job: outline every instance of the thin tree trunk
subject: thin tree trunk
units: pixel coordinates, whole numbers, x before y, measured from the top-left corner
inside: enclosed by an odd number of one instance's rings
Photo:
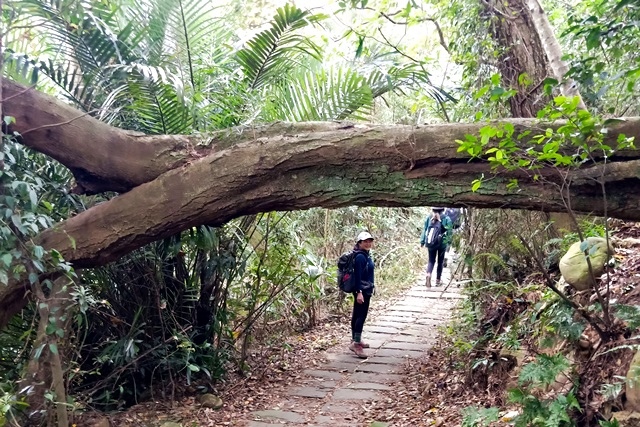
[[[571,79],[564,79],[569,69],[567,65],[562,59],[562,49],[554,33],[547,16],[538,0],[525,0],[538,33],[544,50],[548,59],[549,65],[554,77],[561,83],[561,91],[564,96],[575,96],[580,97],[579,108],[586,110],[586,106],[583,101],[576,82]]]
[[[73,302],[70,296],[70,288],[71,281],[64,276],[53,281],[49,297],[45,296],[40,283],[35,283],[33,287],[37,300],[39,322],[37,336],[32,355],[27,368],[27,374],[23,380],[21,389],[27,390],[25,397],[29,405],[31,415],[31,422],[38,424],[40,417],[48,413],[47,408],[48,404],[45,394],[50,390],[54,392],[55,397],[56,417],[56,424],[60,427],[69,427],[64,379],[64,371],[61,353],[64,348],[63,342],[56,332],[58,330],[67,331],[69,309]]]

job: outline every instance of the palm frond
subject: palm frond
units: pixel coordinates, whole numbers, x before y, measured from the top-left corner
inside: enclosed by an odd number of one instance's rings
[[[68,2],[37,0],[22,0],[18,2],[24,22],[38,26],[38,31],[34,32],[39,38],[38,42],[42,49],[42,60],[30,60],[34,68],[46,75],[63,90],[66,96],[86,111],[93,111],[100,103],[99,98],[104,96],[113,77],[109,70],[109,65],[131,62],[135,57],[132,47],[143,31],[130,22],[119,28],[115,13],[107,2],[100,2],[96,5],[80,1]]]
[[[4,52],[3,64],[3,68],[2,72],[4,77],[7,77],[14,81],[29,85],[33,85],[37,83],[39,74],[39,69],[36,65],[34,60],[31,59],[25,54],[16,53],[9,49]]]
[[[52,41],[59,47],[57,52],[46,51],[41,61],[22,58],[22,64],[31,67],[33,76],[45,74],[58,86],[71,101],[87,111],[99,111],[98,116],[107,121],[125,127],[153,133],[177,133],[190,132],[196,116],[196,111],[190,99],[194,97],[194,55],[181,55],[184,50],[189,52],[194,43],[201,52],[212,52],[213,61],[221,61],[221,48],[203,48],[202,44],[211,42],[213,37],[230,37],[230,30],[219,25],[212,32],[210,2],[198,1],[178,3],[173,0],[154,0],[138,2],[138,7],[131,6],[109,5],[107,0],[91,8],[83,7],[83,1],[65,2],[42,0],[21,0],[22,11],[29,14],[29,22],[37,22],[48,42]],[[149,17],[142,11],[146,7],[157,11]],[[200,67],[210,58],[198,57]],[[216,40],[216,45],[226,45],[227,39]],[[200,86],[207,86],[207,78],[201,78]],[[184,81],[191,82],[185,93]],[[26,76],[25,67],[19,70]],[[156,24],[147,27],[148,21]],[[149,65],[149,59],[157,61]]]
[[[23,6],[23,13],[27,14],[33,23],[39,26],[39,34],[50,44],[54,45],[58,53],[75,59],[83,72],[98,74],[101,67],[111,63],[125,63],[131,53],[128,41],[124,37],[136,37],[135,23],[129,22],[121,30],[112,10],[107,7],[100,8],[101,3],[94,4],[86,4],[82,2],[48,2],[44,0],[22,0],[18,2]],[[113,30],[118,29],[118,36]]]
[[[237,53],[237,59],[242,67],[250,88],[259,88],[270,82],[277,81],[299,62],[298,57],[303,56],[308,56],[317,60],[321,60],[321,48],[310,39],[297,32],[303,28],[324,18],[326,16],[302,10],[293,5],[289,4],[282,8],[279,8],[268,29],[261,32],[247,42],[246,46]]]
[[[429,72],[425,69],[423,64],[413,62],[411,63],[391,66],[384,74],[380,69],[375,69],[368,77],[367,82],[371,86],[374,98],[381,96],[389,92],[408,90],[426,90],[431,97],[441,102],[448,101],[455,102],[455,99],[446,91],[432,84]]]
[[[278,105],[274,108],[278,113],[275,119],[291,121],[342,120],[346,119],[365,120],[373,105],[373,98],[371,89],[364,78],[353,70],[346,68],[333,68],[327,72],[323,70],[319,72],[310,71],[295,75],[280,87],[280,95],[277,101]]]
[[[178,75],[170,73],[162,67],[156,67],[139,64],[112,67],[112,73],[124,75],[119,86],[111,88],[110,94],[102,105],[99,117],[108,122],[117,122],[120,126],[131,129],[135,129],[150,134],[179,134],[190,133],[192,129],[194,113],[190,98],[185,96],[182,80]]]
[[[61,89],[61,94],[78,106],[82,108],[92,104],[94,86],[85,84],[86,79],[77,67],[76,63],[72,61],[66,61],[55,64],[50,58],[46,61],[39,61],[30,57],[25,54],[20,54],[9,51],[5,54],[5,59],[4,75],[13,79],[13,80],[33,85],[37,83],[40,75],[45,75]]]
[[[189,81],[192,87],[197,87],[197,77],[195,71],[196,66],[204,61],[213,46],[221,45],[231,39],[231,32],[224,24],[223,20],[214,15],[216,8],[210,0],[155,0],[154,1],[138,3],[138,8],[131,9],[132,17],[143,20],[148,26],[148,38],[144,40],[145,62],[155,65],[161,65],[167,61],[184,66],[185,80]]]

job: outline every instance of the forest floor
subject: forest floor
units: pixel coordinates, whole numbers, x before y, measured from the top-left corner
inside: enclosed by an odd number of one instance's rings
[[[501,406],[504,421],[490,424],[494,426],[506,425],[512,411],[502,405],[506,381],[482,392],[469,383],[469,372],[457,361],[452,359],[449,343],[442,340],[443,329],[461,295],[454,281],[443,295],[443,288],[426,288],[423,284],[423,272],[409,292],[396,298],[373,303],[363,337],[370,342],[369,359],[362,361],[349,352],[349,318],[331,319],[310,330],[270,346],[257,347],[251,357],[252,370],[249,374],[231,376],[223,383],[216,385],[212,392],[223,399],[223,407],[218,410],[203,408],[194,397],[186,397],[173,403],[151,402],[132,407],[128,411],[109,417],[110,426],[171,427],[237,426],[242,427],[308,426],[350,426],[383,427],[462,426],[462,409],[471,406],[481,407]],[[640,225],[624,223],[617,228],[617,238],[632,241],[616,249],[617,266],[611,274],[611,296],[629,304],[640,304]],[[444,278],[445,284],[451,272],[447,269]]]
[[[223,399],[223,407],[218,410],[202,408],[195,397],[187,397],[172,404],[157,402],[138,405],[123,413],[109,416],[110,425],[123,426],[174,427],[234,426],[259,427],[282,426],[423,426],[432,425],[445,415],[432,410],[427,413],[417,410],[417,396],[402,383],[417,364],[431,363],[442,366],[429,351],[437,343],[438,327],[447,323],[462,296],[459,287],[449,280],[451,272],[447,267],[443,273],[443,286],[428,288],[424,286],[424,273],[418,276],[414,285],[407,292],[391,299],[373,301],[363,337],[372,348],[367,349],[368,359],[358,359],[348,349],[350,338],[350,320],[347,316],[329,321],[299,335],[288,337],[287,342],[256,348],[251,357],[252,370],[249,375],[235,375],[222,384],[218,384],[212,392]],[[398,395],[396,387],[402,388]]]

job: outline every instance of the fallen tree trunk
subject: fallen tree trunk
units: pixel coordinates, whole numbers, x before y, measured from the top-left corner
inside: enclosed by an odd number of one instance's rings
[[[299,210],[317,206],[331,208],[350,205],[379,206],[463,205],[484,208],[504,208],[561,211],[566,209],[559,190],[548,182],[563,183],[554,169],[536,170],[547,181],[530,179],[522,172],[496,175],[475,192],[471,191],[470,180],[490,172],[486,163],[470,163],[447,154],[456,150],[449,143],[428,145],[416,143],[411,130],[407,128],[393,136],[371,129],[343,141],[344,132],[337,131],[292,137],[275,137],[257,144],[243,144],[201,159],[185,167],[167,172],[156,179],[61,223],[41,235],[38,242],[46,248],[57,248],[68,261],[79,267],[92,267],[110,262],[143,245],[200,224],[221,225],[238,216],[277,210]],[[640,159],[608,164],[605,176],[607,189],[607,209],[609,216],[634,220],[640,218],[640,201],[636,190],[640,187]],[[593,166],[569,174],[572,210],[601,216],[606,209],[597,180],[601,173],[601,166]],[[522,182],[517,191],[507,190],[507,185],[514,176]]]
[[[488,164],[480,161],[470,162],[465,153],[458,153],[455,140],[477,132],[483,124],[460,124],[417,127],[358,125],[331,123],[274,124],[260,129],[229,130],[229,141],[218,135],[216,144],[204,139],[198,151],[184,149],[179,141],[196,142],[195,137],[147,136],[140,151],[128,151],[128,160],[120,164],[118,151],[137,142],[121,136],[127,132],[104,125],[100,129],[88,115],[72,121],[57,117],[30,122],[40,130],[22,129],[23,143],[59,160],[73,170],[83,170],[95,189],[132,188],[123,194],[58,224],[40,235],[36,241],[46,248],[55,248],[77,268],[94,267],[110,262],[143,245],[200,224],[219,225],[239,216],[276,210],[299,210],[317,206],[331,208],[350,205],[381,206],[465,205],[484,208],[505,208],[565,211],[564,202],[556,186],[568,182],[552,168],[535,171],[545,179],[533,180],[523,171],[494,175],[476,192],[471,191],[471,180],[492,174]],[[604,166],[596,165],[573,172],[570,176],[571,209],[602,216],[606,209],[609,216],[634,220],[640,219],[640,150],[628,150],[608,160],[605,173],[607,200],[606,207],[597,182]],[[26,299],[22,285],[16,282],[0,289],[0,327],[24,306]],[[640,118],[629,118],[607,134],[614,140],[620,132],[630,136],[640,135]],[[532,120],[508,120],[520,130],[542,131],[545,127]],[[15,96],[4,103],[6,111],[17,117],[18,108],[13,103],[20,96]],[[507,185],[514,176],[521,181],[517,191],[507,190]],[[111,144],[107,152],[102,153],[96,144]],[[47,108],[67,111],[53,102]],[[39,117],[41,104],[30,113]]]

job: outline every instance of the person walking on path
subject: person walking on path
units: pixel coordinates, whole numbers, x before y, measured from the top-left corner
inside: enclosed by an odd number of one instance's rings
[[[448,245],[447,243],[446,253],[449,253],[452,247],[457,245],[456,249],[460,248],[460,238],[455,239],[455,235],[461,233],[463,225],[463,220],[464,214],[462,208],[447,208],[444,210],[444,214],[448,217],[451,222],[451,227]],[[443,266],[446,268],[448,259],[445,255]]]
[[[370,300],[374,292],[374,264],[369,253],[373,245],[374,239],[370,233],[363,231],[357,236],[354,251],[356,252],[354,274],[355,291],[353,292],[354,300],[351,323],[352,337],[352,341],[349,348],[358,358],[368,358],[364,352],[363,348],[369,348],[369,345],[362,340],[362,332],[368,313]]]
[[[431,278],[434,267],[437,260],[436,279],[436,286],[440,286],[442,273],[444,265],[445,254],[451,238],[452,224],[450,218],[444,214],[444,208],[438,207],[434,207],[431,214],[426,219],[421,237],[421,247],[427,247],[429,262],[428,260],[426,279],[425,283],[426,287],[431,287]]]

